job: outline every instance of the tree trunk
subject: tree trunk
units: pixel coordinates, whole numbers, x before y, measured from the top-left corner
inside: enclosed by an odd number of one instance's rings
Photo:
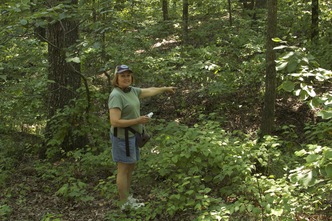
[[[274,43],[272,40],[272,38],[276,37],[277,33],[276,34],[277,26],[277,0],[268,0],[268,17],[267,26],[266,59],[266,70],[265,91],[264,104],[262,116],[261,131],[261,136],[268,135],[272,134],[274,127],[275,109],[276,89],[276,66],[275,61],[276,57],[275,53],[273,49],[274,47]]]
[[[267,0],[256,0],[255,5],[256,8],[266,8]]]
[[[48,122],[46,126],[45,136],[46,142],[40,153],[40,157],[45,157],[45,154],[49,146],[48,142],[53,139],[57,139],[57,145],[60,145],[63,150],[68,151],[82,146],[86,139],[73,134],[74,129],[80,125],[80,117],[76,115],[75,116],[64,109],[67,106],[74,107],[75,104],[73,99],[77,98],[77,89],[81,86],[80,63],[66,62],[66,52],[67,52],[73,49],[71,47],[75,45],[79,37],[78,21],[66,18],[56,22],[50,22],[47,29],[48,53],[49,70],[48,75],[49,84],[48,87]],[[47,3],[53,7],[61,3],[65,4],[63,0],[51,0]],[[77,4],[77,0],[72,0],[70,6],[73,6]],[[61,118],[56,116],[58,112],[62,112]],[[58,135],[62,133],[62,137]]]
[[[319,36],[319,0],[312,0],[312,16],[311,33],[311,38],[312,42],[316,42],[318,40]]]
[[[228,4],[229,18],[229,23],[231,27],[232,25],[232,11],[231,0],[228,0]]]
[[[188,29],[189,13],[189,5],[188,0],[183,0],[183,43],[186,44],[188,43]]]
[[[78,34],[77,23],[67,20],[63,20],[48,26],[48,53],[49,69],[48,80],[51,82],[48,89],[49,93],[49,109],[48,116],[49,118],[53,117],[58,109],[62,109],[64,106],[68,105],[70,101],[76,97],[76,91],[80,85],[80,76],[76,74],[75,70],[79,71],[81,66],[77,63],[68,63],[66,60],[66,52],[69,47],[76,43],[78,39]]]
[[[162,0],[162,5],[163,19],[165,21],[169,20],[168,5],[168,0]]]

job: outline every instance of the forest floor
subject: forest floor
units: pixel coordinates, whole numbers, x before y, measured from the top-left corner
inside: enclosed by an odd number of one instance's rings
[[[15,191],[20,194],[12,198],[8,203],[12,211],[7,221],[32,221],[47,220],[53,220],[56,218],[60,218],[60,220],[72,221],[81,220],[105,220],[105,214],[115,206],[111,202],[104,199],[96,199],[90,202],[85,203],[81,202],[80,203],[67,201],[60,197],[56,196],[56,194],[50,190],[54,188],[48,183],[41,179],[34,173],[32,165],[28,165],[32,162],[24,162],[16,170],[16,172],[11,179],[10,187],[12,191]],[[45,189],[50,189],[46,193]],[[30,171],[26,170],[30,167]]]

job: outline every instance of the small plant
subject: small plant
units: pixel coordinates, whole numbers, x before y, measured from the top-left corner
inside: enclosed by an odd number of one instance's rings
[[[60,214],[48,214],[50,213],[47,214],[44,216],[43,217],[41,220],[42,221],[61,221],[61,219],[62,215]]]
[[[3,218],[4,220],[8,217],[9,217],[12,211],[12,209],[9,205],[5,204],[1,204],[3,205],[0,205],[0,218]]]
[[[113,197],[118,195],[118,191],[115,184],[116,183],[115,179],[116,181],[115,175],[111,176],[106,179],[100,179],[98,185],[93,189],[98,192],[99,192],[101,196],[107,198],[105,199],[109,199]]]
[[[56,195],[63,197],[65,200],[70,201],[72,200],[77,202],[82,201],[82,202],[86,202],[94,200],[94,197],[90,196],[88,193],[87,189],[88,185],[85,183],[79,180],[73,179],[75,178],[70,178],[67,184],[66,182],[56,193]]]

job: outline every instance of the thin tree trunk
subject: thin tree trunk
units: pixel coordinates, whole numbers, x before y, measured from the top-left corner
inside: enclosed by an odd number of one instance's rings
[[[319,35],[319,0],[312,0],[312,16],[311,33],[311,38],[312,42],[314,42],[318,41]]]
[[[232,11],[231,0],[228,0],[228,4],[229,18],[229,23],[231,27],[232,25]]]
[[[162,5],[163,19],[165,21],[169,20],[168,5],[168,0],[162,0]]]
[[[271,39],[277,36],[277,0],[268,0],[268,17],[267,26],[266,59],[266,70],[265,91],[264,104],[262,116],[261,131],[261,136],[273,134],[272,133],[274,129],[275,111],[276,87],[276,66],[275,61],[276,57],[274,49],[274,43]]]
[[[183,0],[183,43],[186,44],[188,43],[188,29],[189,13],[189,5],[188,0]]]

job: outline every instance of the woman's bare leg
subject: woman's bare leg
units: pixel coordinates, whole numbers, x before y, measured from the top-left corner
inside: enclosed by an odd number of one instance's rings
[[[129,195],[130,185],[131,185],[132,173],[135,167],[135,164],[130,164],[122,163],[118,162],[117,167],[117,179],[116,181],[119,193],[120,198],[120,202],[122,203],[126,202],[127,199]]]

